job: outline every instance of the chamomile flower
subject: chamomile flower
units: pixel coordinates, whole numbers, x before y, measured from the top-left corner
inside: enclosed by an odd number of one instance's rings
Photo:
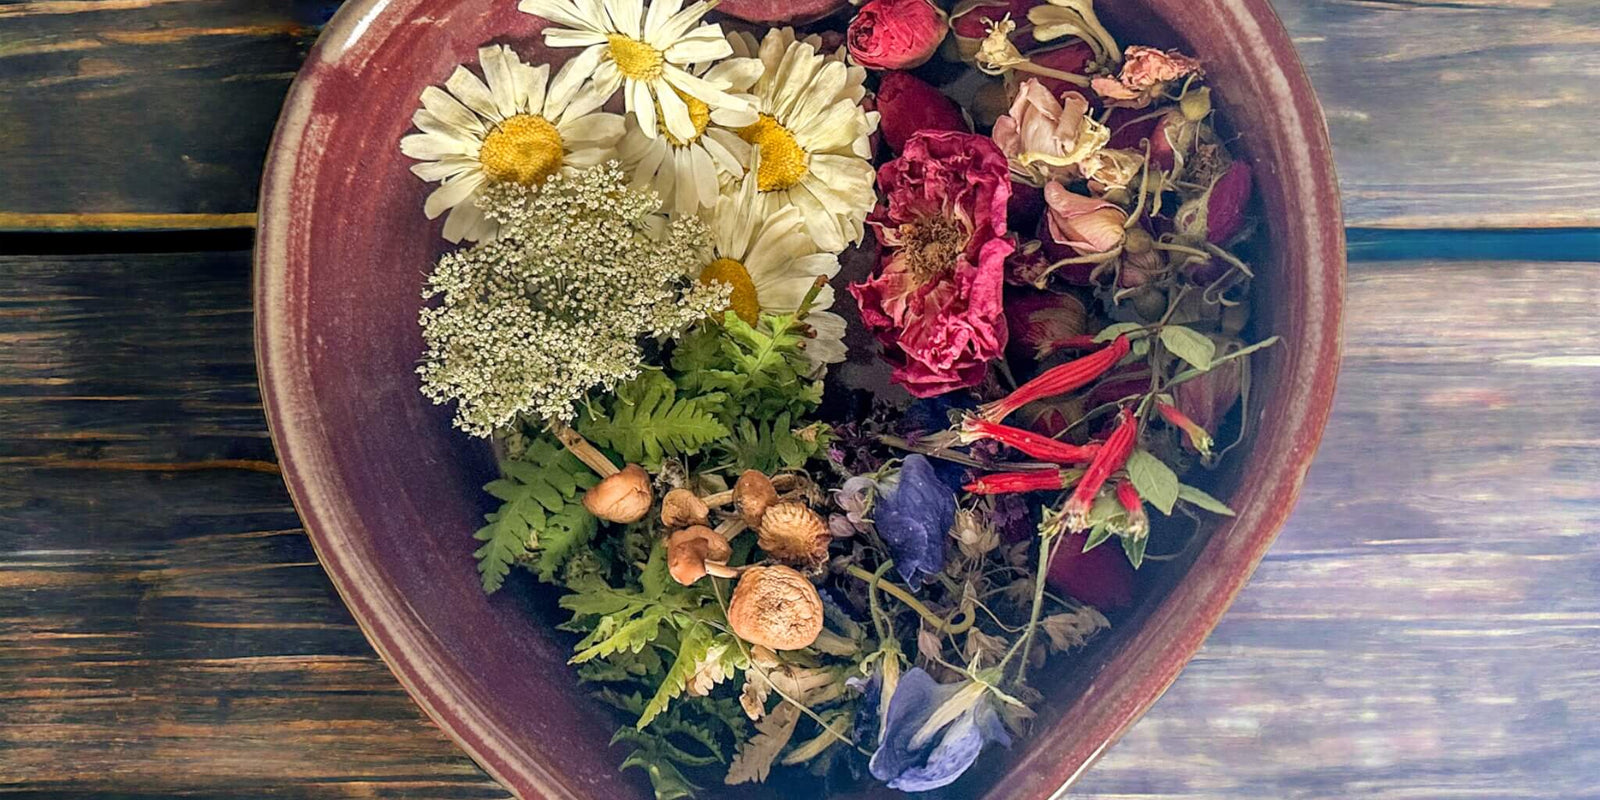
[[[476,201],[484,187],[497,182],[513,182],[536,187],[558,172],[593,166],[614,156],[614,147],[624,130],[620,115],[595,112],[601,103],[579,100],[580,85],[565,68],[550,82],[548,65],[529,66],[507,47],[492,45],[478,50],[483,79],[459,65],[442,88],[430,86],[421,93],[422,108],[413,114],[413,124],[422,131],[401,139],[402,153],[421,162],[411,169],[422,180],[441,183],[425,200],[424,213],[432,220],[449,210],[442,236],[452,242],[493,240],[499,226],[484,216]]]
[[[749,171],[739,183],[721,196],[708,216],[714,244],[699,272],[700,283],[726,282],[731,288],[729,308],[752,326],[762,313],[784,314],[796,311],[819,277],[833,278],[841,268],[836,254],[821,251],[806,230],[800,210],[788,206],[769,213],[758,202],[759,169]],[[845,360],[846,350],[843,340],[846,325],[842,317],[826,310],[834,303],[833,287],[824,285],[814,300],[804,321],[814,329],[817,336],[807,343],[806,353],[818,368]]]
[[[718,0],[702,0],[682,9],[682,0],[655,0],[646,11],[642,0],[521,0],[517,8],[560,25],[543,30],[547,47],[584,47],[568,64],[573,70],[570,80],[592,79],[584,93],[597,95],[601,104],[622,88],[626,110],[637,116],[640,129],[649,137],[658,135],[658,111],[665,130],[685,142],[695,136],[696,127],[687,98],[694,98],[710,108],[746,109],[747,103],[726,93],[728,85],[692,74],[687,67],[724,58],[733,52],[718,24],[701,24],[702,16],[717,5]]]
[[[695,214],[716,204],[724,183],[738,180],[744,173],[751,145],[740,138],[738,131],[757,122],[758,118],[753,109],[713,108],[691,96],[685,96],[695,133],[691,138],[683,139],[664,129],[658,118],[656,135],[644,130],[635,116],[627,116],[625,133],[619,144],[619,154],[625,167],[633,174],[633,188],[653,188],[663,201],[663,209],[680,215]],[[732,93],[743,93],[760,75],[760,63],[751,59],[730,59],[713,66],[701,65],[692,71],[715,83],[727,83]]]
[[[753,146],[752,169],[757,172],[757,214],[771,215],[790,205],[800,210],[807,232],[821,249],[837,252],[862,239],[864,219],[876,203],[869,136],[877,128],[878,114],[863,110],[865,69],[847,66],[840,57],[820,54],[817,42],[796,39],[792,29],[770,30],[757,47],[750,36],[730,36],[736,54],[755,57],[762,65],[761,77],[748,90],[755,97],[759,120],[738,134]]]

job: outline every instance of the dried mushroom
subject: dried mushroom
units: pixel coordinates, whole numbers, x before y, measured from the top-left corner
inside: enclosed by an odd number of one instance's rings
[[[755,566],[746,569],[735,589],[728,610],[728,619],[733,632],[745,641],[777,650],[796,650],[812,645],[822,631],[823,621],[822,601],[815,587],[800,572],[785,566]]]
[[[705,525],[709,518],[709,507],[691,491],[683,488],[676,488],[668,492],[662,501],[661,520],[663,525],[670,529],[682,528],[695,525]]]
[[[731,555],[731,547],[725,539],[710,528],[703,526],[694,526],[674,532],[667,540],[667,556],[668,570],[674,580],[683,585],[691,585],[707,574],[713,574],[723,577],[735,577],[740,573],[724,563]]]
[[[758,530],[758,542],[761,549],[778,561],[799,568],[810,570],[817,568],[826,560],[832,537],[824,520],[804,503],[790,501],[776,504],[768,509],[762,518]]]
[[[586,509],[600,519],[618,523],[633,523],[643,518],[649,511],[653,502],[650,477],[643,468],[635,464],[629,464],[622,470],[605,478],[585,493],[583,503]]]
[[[772,480],[758,470],[746,470],[738,479],[733,490],[733,499],[738,512],[746,524],[757,528],[768,508],[778,502],[778,494]]]

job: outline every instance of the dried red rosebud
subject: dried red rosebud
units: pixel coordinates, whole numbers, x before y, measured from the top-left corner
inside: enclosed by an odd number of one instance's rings
[[[1015,449],[1033,458],[1056,463],[1086,463],[1092,460],[1101,448],[1098,444],[1076,445],[1059,441],[1024,429],[998,424],[979,418],[970,417],[963,421],[958,436],[959,442],[968,443],[983,440],[993,440]]]
[[[948,29],[944,12],[926,0],[872,0],[861,7],[847,28],[846,45],[850,56],[857,64],[874,69],[889,70],[912,69],[927,62],[937,50]]]
[[[1152,139],[1156,128],[1162,118],[1147,111],[1125,108],[1113,108],[1104,123],[1111,131],[1111,136],[1107,144],[1107,148],[1143,151],[1142,142],[1147,139]],[[1170,169],[1170,165],[1166,165],[1163,169]]]
[[[1046,578],[1046,584],[1056,591],[1103,610],[1110,610],[1127,606],[1132,602],[1135,580],[1135,571],[1119,548],[1102,545],[1087,552],[1082,551],[1088,539],[1086,534],[1073,534],[1062,538],[1052,556]]]
[[[1187,417],[1204,430],[1215,430],[1239,399],[1241,382],[1241,361],[1235,359],[1217,365],[1195,378],[1184,382],[1174,387],[1173,392],[1176,405]],[[1217,353],[1222,353],[1227,343],[1219,341]]]
[[[1101,376],[1129,352],[1131,345],[1125,336],[1118,336],[1109,345],[1097,352],[1050,369],[1024,384],[1002,399],[980,406],[980,416],[992,422],[999,422],[1017,409],[1034,401],[1065,394],[1086,385]]]
[[[1090,464],[1062,510],[1062,522],[1069,531],[1075,532],[1087,529],[1089,512],[1096,496],[1110,475],[1124,465],[1134,446],[1139,423],[1130,411],[1125,408],[1118,414],[1118,423]]]
[[[1165,403],[1157,402],[1156,407],[1161,417],[1169,424],[1183,431],[1190,447],[1203,456],[1209,457],[1213,441],[1209,432],[1174,406]]]
[[[1083,40],[1075,40],[1068,44],[1029,52],[1025,55],[1032,64],[1067,73],[1086,76],[1094,59],[1094,49]],[[1072,93],[1083,97],[1094,111],[1101,107],[1100,97],[1085,87],[1062,80],[1042,75],[1030,74],[1026,77],[1039,80],[1052,95],[1059,98],[1064,93]]]
[[[876,97],[877,109],[880,115],[879,131],[890,150],[896,155],[900,154],[909,138],[919,131],[969,131],[957,105],[933,86],[905,72],[891,71],[882,75]]]
[[[1054,351],[1060,342],[1084,335],[1089,329],[1088,309],[1079,297],[1049,292],[1019,290],[1007,293],[1004,308],[1012,342],[1028,350],[1032,357],[1041,358]]]
[[[1082,474],[1082,470],[1060,470],[1048,469],[994,473],[981,476],[963,486],[963,490],[971,494],[984,495],[1018,494],[1039,491],[1059,491],[1067,487]]]
[[[1242,230],[1246,218],[1245,210],[1250,198],[1252,187],[1252,172],[1244,161],[1234,161],[1227,171],[1211,187],[1206,208],[1206,237],[1211,243],[1220,245],[1234,238]]]
[[[1128,479],[1122,479],[1116,484],[1115,491],[1116,498],[1124,510],[1127,520],[1124,530],[1125,535],[1137,539],[1149,536],[1149,520],[1142,499],[1133,485]]]

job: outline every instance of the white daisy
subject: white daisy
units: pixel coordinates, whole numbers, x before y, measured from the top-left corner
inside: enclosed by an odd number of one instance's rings
[[[770,213],[760,208],[758,170],[752,170],[730,191],[720,196],[708,219],[714,243],[698,276],[703,283],[722,282],[731,285],[730,308],[747,323],[754,324],[761,313],[789,313],[797,310],[819,276],[833,278],[841,268],[836,254],[820,251],[806,230],[799,209],[787,206]],[[841,316],[826,310],[835,302],[832,286],[822,286],[805,320],[817,333],[805,351],[819,369],[845,359],[845,322]]]
[[[625,166],[632,173],[634,188],[653,188],[661,198],[665,210],[681,215],[694,214],[716,203],[724,183],[738,180],[744,173],[751,147],[737,132],[759,120],[752,106],[744,109],[722,108],[713,109],[694,97],[684,96],[696,134],[688,139],[681,139],[657,123],[659,136],[643,129],[635,116],[629,115],[626,121],[626,132],[619,144],[619,154]],[[709,81],[728,84],[731,92],[742,93],[760,76],[760,63],[751,59],[731,59],[708,69],[702,64],[696,71]],[[753,101],[747,94],[742,99]]]
[[[430,220],[449,210],[442,235],[452,242],[493,240],[498,227],[485,217],[475,202],[482,188],[490,183],[512,181],[537,186],[559,171],[593,166],[614,156],[614,148],[624,131],[621,115],[595,112],[600,104],[577,97],[578,82],[571,81],[565,68],[550,82],[548,65],[529,66],[507,47],[492,45],[478,50],[484,81],[460,65],[445,83],[446,90],[431,85],[420,94],[423,107],[413,115],[413,124],[422,131],[402,138],[401,152],[422,162],[411,167],[417,177],[442,184],[426,199],[424,210]]]
[[[695,126],[686,98],[695,98],[711,108],[747,109],[747,103],[726,93],[728,85],[697,76],[686,69],[690,65],[715,61],[730,55],[732,51],[718,24],[700,24],[702,16],[717,5],[718,0],[702,0],[682,9],[682,0],[655,0],[646,12],[642,0],[521,0],[517,8],[565,27],[551,27],[543,30],[547,47],[584,47],[568,64],[573,67],[572,82],[593,78],[585,92],[597,94],[602,103],[622,87],[626,110],[637,115],[640,128],[648,137],[658,135],[657,116],[658,110],[666,130],[683,141],[695,137]]]
[[[865,69],[847,66],[839,56],[824,56],[817,51],[820,41],[796,40],[793,29],[770,30],[757,47],[752,36],[730,36],[735,52],[759,60],[763,74],[748,90],[756,99],[760,120],[739,134],[759,152],[758,199],[761,214],[775,214],[781,207],[794,206],[801,212],[808,234],[825,250],[837,252],[862,239],[864,219],[876,203],[869,137],[877,128],[878,113],[863,111]]]

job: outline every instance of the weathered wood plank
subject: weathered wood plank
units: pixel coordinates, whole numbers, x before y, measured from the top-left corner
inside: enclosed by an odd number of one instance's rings
[[[1288,526],[1233,609],[1174,687],[1080,785],[1084,798],[1207,797],[1570,798],[1600,796],[1600,543],[1600,415],[1593,396],[1600,382],[1600,285],[1594,265],[1372,265],[1351,272],[1345,359],[1336,410],[1298,507]]]
[[[318,22],[334,2],[262,3],[251,0],[36,0],[0,6],[0,114],[8,121],[0,146],[0,230],[177,228],[250,224],[264,151],[283,95]],[[1582,0],[1470,0],[1434,3],[1405,0],[1276,0],[1277,8],[1296,39],[1330,117],[1350,225],[1399,227],[1600,226],[1600,167],[1588,145],[1600,114],[1600,6]]]
[[[1168,695],[1088,776],[1075,796],[1094,798],[1305,797],[1593,797],[1600,787],[1600,545],[1590,533],[1600,527],[1600,318],[1600,285],[1594,265],[1415,263],[1359,264],[1351,274],[1346,366],[1334,419],[1294,519],[1222,626]],[[244,254],[0,258],[0,458],[0,496],[0,791],[55,797],[160,797],[183,791],[210,797],[500,797],[504,795],[421,716],[369,649],[322,575],[275,475],[231,465],[270,461],[250,369],[247,258]]]

